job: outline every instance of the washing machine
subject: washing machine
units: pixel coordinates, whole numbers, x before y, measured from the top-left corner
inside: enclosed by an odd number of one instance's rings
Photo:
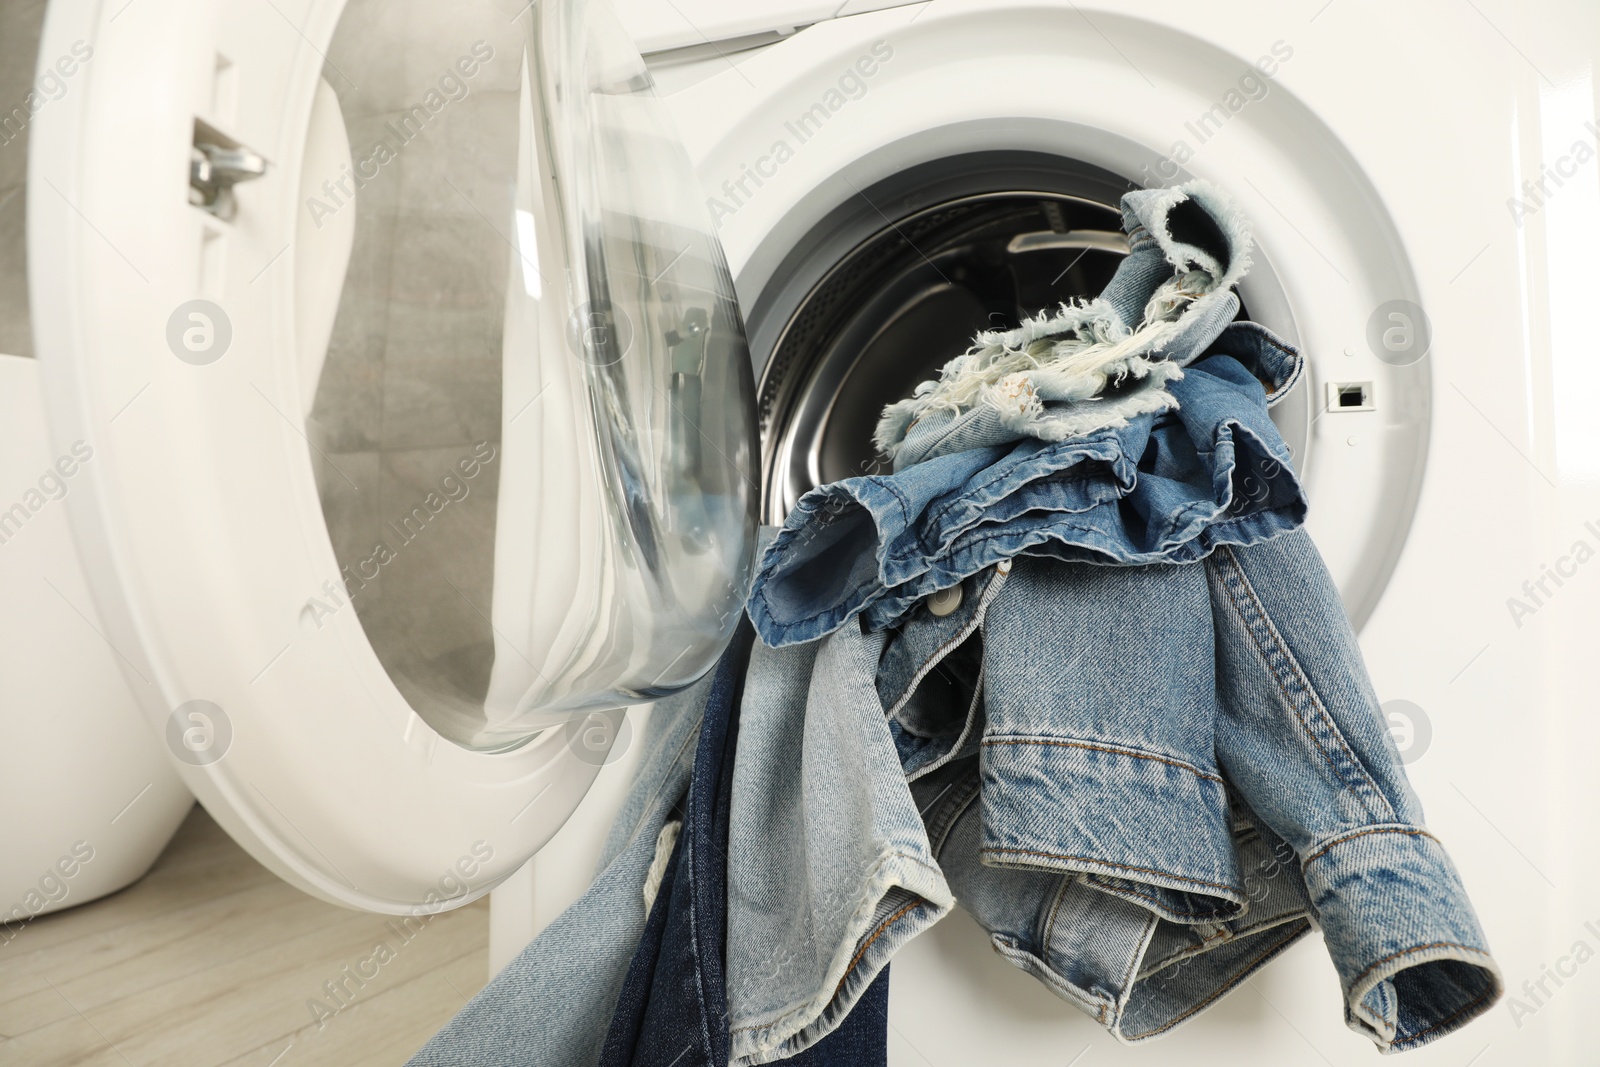
[[[702,674],[731,630],[750,565],[756,520],[775,523],[808,487],[869,469],[875,413],[985,329],[1097,290],[1121,255],[1115,203],[1126,189],[1206,177],[1228,191],[1256,226],[1256,265],[1240,290],[1247,314],[1304,347],[1310,373],[1276,413],[1311,498],[1310,527],[1338,583],[1433,829],[1453,853],[1508,982],[1505,1003],[1464,1032],[1408,1055],[1419,1063],[1592,1063],[1586,1021],[1600,1001],[1593,831],[1600,733],[1589,710],[1600,589],[1600,444],[1587,320],[1600,215],[1594,71],[1600,15],[1582,3],[1193,5],[989,0],[622,3],[616,24],[600,3],[232,2],[52,4],[40,61],[67,56],[81,78],[34,116],[28,225],[35,325],[54,442],[93,441],[99,461],[67,506],[106,632],[143,676],[142,714],[160,732],[199,712],[217,726],[212,757],[181,764],[185,783],[252,854],[307,891],[348,906],[395,913],[455,906],[491,890],[497,960],[580,890],[642,725],[635,707]],[[993,952],[983,931],[959,912],[902,950],[892,965],[891,1063],[1357,1063],[1373,1053],[1343,1026],[1336,977],[1316,939],[1301,942],[1203,1015],[1153,1045],[1126,1049]]]

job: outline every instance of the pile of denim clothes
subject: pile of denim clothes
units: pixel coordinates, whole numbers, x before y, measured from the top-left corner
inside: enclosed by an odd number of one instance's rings
[[[990,335],[885,414],[876,441],[894,469],[811,491],[767,544],[740,633],[713,674],[652,713],[643,768],[611,833],[597,881],[415,1057],[415,1065],[853,1065],[885,1063],[889,963],[898,948],[960,904],[988,931],[997,951],[1126,1043],[1151,1039],[1194,1017],[1311,929],[1319,929],[1341,983],[1346,1023],[1387,1052],[1418,1047],[1466,1024],[1498,999],[1502,982],[1453,864],[1423,823],[1332,580],[1302,526],[1307,503],[1269,412],[1303,371],[1298,351],[1240,314],[1233,287],[1249,268],[1248,227],[1216,189],[1197,183],[1127,194],[1122,209],[1131,251],[1101,297]]]

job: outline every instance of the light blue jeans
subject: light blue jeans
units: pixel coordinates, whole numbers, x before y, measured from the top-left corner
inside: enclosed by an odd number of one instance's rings
[[[885,636],[850,626],[818,642],[776,649],[756,643],[746,680],[733,782],[729,835],[726,979],[733,1066],[778,1061],[809,1047],[839,1024],[901,945],[948,913],[954,903],[903,774],[874,683]]]
[[[893,462],[895,471],[957,451],[1033,438],[1055,442],[1123,426],[1132,419],[1176,408],[1180,401],[1166,390],[1236,316],[1241,305],[1232,288],[1249,270],[1251,241],[1248,223],[1220,190],[1201,180],[1176,187],[1133,191],[1123,196],[1121,208],[1130,251],[1103,292],[1095,300],[1067,305],[1028,321],[1016,330],[979,333],[971,349],[943,367],[939,380],[921,383],[912,397],[887,407],[873,440]]]
[[[623,984],[646,924],[643,888],[660,832],[689,784],[703,709],[715,675],[709,675],[696,684],[656,703],[641,743],[647,747],[637,777],[608,836],[596,880],[579,900],[562,913],[408,1062],[408,1067],[595,1067]]]
[[[1121,203],[1130,252],[1098,298],[1030,320],[1014,331],[979,334],[972,349],[885,412],[874,441],[893,462],[893,474],[852,478],[812,490],[801,498],[761,560],[748,609],[760,637],[772,646],[814,640],[863,615],[872,630],[894,625],[922,598],[1019,552],[1115,564],[1194,561],[1224,543],[1252,543],[1302,523],[1306,506],[1283,442],[1267,413],[1296,384],[1304,366],[1299,352],[1257,323],[1233,321],[1241,306],[1232,288],[1250,269],[1249,224],[1220,191],[1203,181],[1177,187],[1129,192]]]

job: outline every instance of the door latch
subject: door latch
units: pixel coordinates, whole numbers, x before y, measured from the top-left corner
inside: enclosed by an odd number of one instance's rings
[[[191,157],[190,178],[190,203],[206,210],[224,220],[232,219],[236,209],[232,186],[263,176],[269,166],[264,157],[243,145],[218,143],[223,139],[198,124]]]

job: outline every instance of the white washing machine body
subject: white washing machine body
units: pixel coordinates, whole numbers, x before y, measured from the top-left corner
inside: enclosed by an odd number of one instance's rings
[[[624,5],[710,201],[676,206],[714,218],[761,361],[781,331],[802,248],[841,211],[869,209],[891,227],[901,204],[875,199],[901,176],[946,159],[1023,152],[1077,161],[1141,185],[1207,177],[1230,191],[1254,221],[1261,251],[1243,296],[1254,314],[1302,343],[1312,371],[1288,417],[1313,505],[1311,526],[1358,624],[1376,686],[1407,731],[1412,778],[1461,870],[1516,999],[1450,1041],[1412,1054],[1418,1062],[1582,1063],[1597,978],[1581,969],[1596,946],[1586,814],[1600,797],[1590,762],[1599,730],[1587,715],[1596,590],[1585,566],[1600,542],[1600,423],[1588,415],[1585,306],[1600,191],[1594,167],[1596,15],[1575,1],[1532,13],[1507,6],[1381,8],[1344,0],[1290,12],[1262,3],[1220,12],[1153,2],[683,3]],[[318,367],[303,339],[320,335],[295,255],[304,161],[319,143],[318,87],[344,3],[327,0],[248,8],[186,0],[176,7],[52,6],[43,54],[93,42],[85,79],[35,118],[29,221],[35,320],[56,447],[91,433],[102,460],[69,508],[108,637],[129,663],[143,712],[159,732],[194,699],[227,709],[235,737],[225,759],[182,766],[183,779],[245,847],[300,887],[349,906],[394,912],[459,905],[501,882],[546,843],[544,914],[578,890],[614,792],[593,791],[564,835],[552,839],[598,774],[560,729],[496,750],[460,744],[408,703],[355,616],[322,591],[338,575],[301,415]],[[1135,1061],[1181,1055],[1187,1063],[1354,1062],[1373,1053],[1342,1027],[1335,976],[1314,940],[1300,944],[1203,1017],[1148,1049],[1126,1050],[988,949],[984,934],[958,913],[896,957],[890,1018],[892,1063]],[[530,299],[556,262],[581,277],[592,263],[559,239],[565,215],[538,166],[519,178],[535,241],[504,233]],[[238,214],[197,208],[184,177],[202,137],[215,150],[252,149],[274,165],[238,193]],[[226,305],[234,327],[230,356],[198,368],[168,349],[169,316],[197,295]],[[558,557],[578,552],[595,525],[525,529]],[[507,315],[506,329],[553,330],[535,350],[559,350],[563,323]],[[584,127],[569,115],[563,136],[533,132],[571,150]],[[626,95],[633,67],[596,68]],[[581,494],[571,514],[617,516]]]

